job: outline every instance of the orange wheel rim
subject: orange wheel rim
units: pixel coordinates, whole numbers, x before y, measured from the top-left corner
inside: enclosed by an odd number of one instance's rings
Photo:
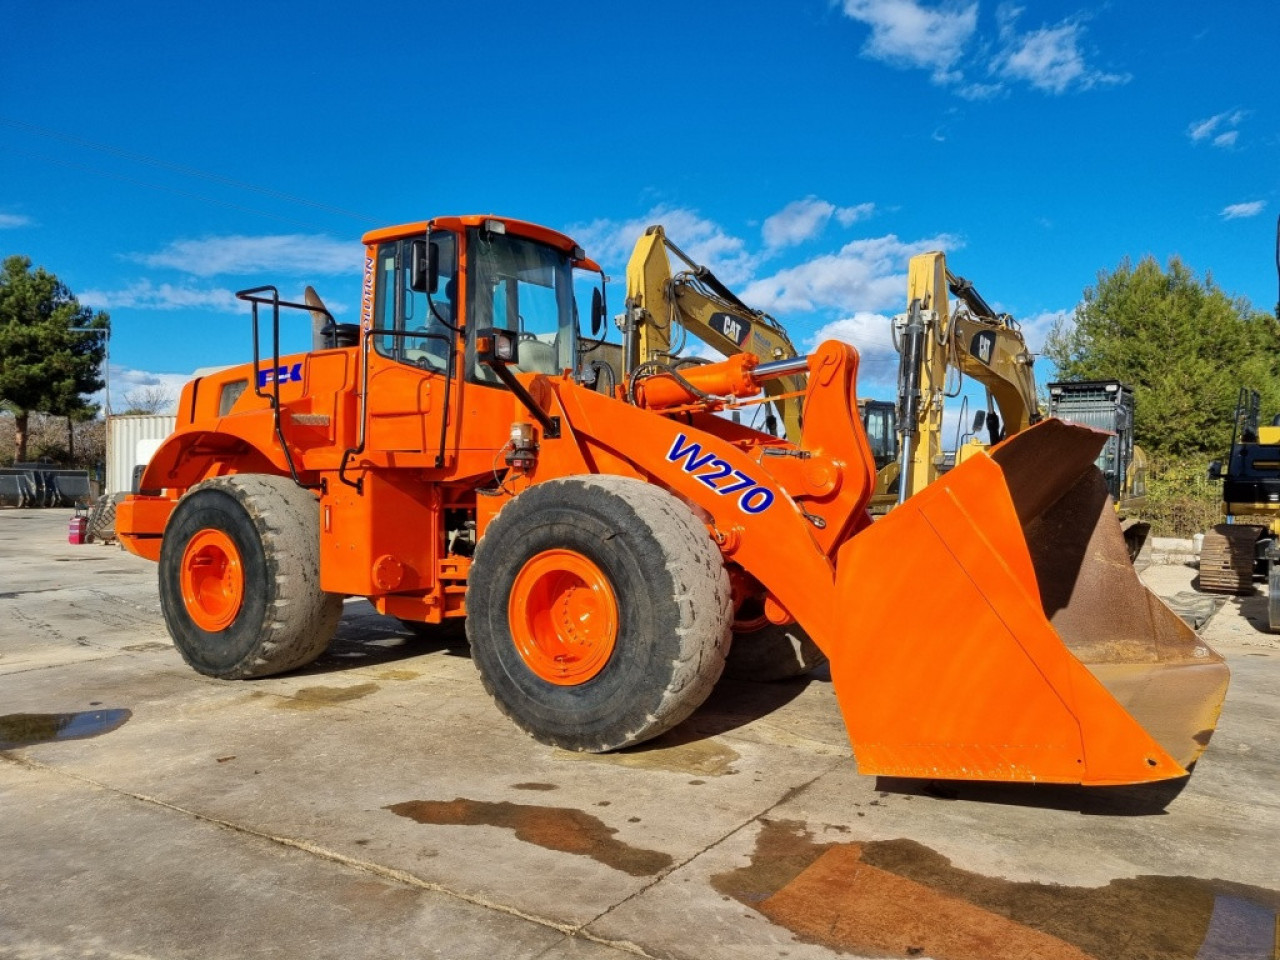
[[[618,603],[609,578],[591,561],[574,551],[556,549],[539,552],[526,563],[515,578],[507,609],[515,648],[533,674],[550,683],[567,686],[587,682],[599,674],[613,653],[618,633]]]
[[[218,632],[229,626],[240,611],[244,597],[244,573],[240,554],[234,542],[226,533],[215,529],[203,529],[188,542],[181,561],[181,589],[186,610],[197,627],[208,632]]]

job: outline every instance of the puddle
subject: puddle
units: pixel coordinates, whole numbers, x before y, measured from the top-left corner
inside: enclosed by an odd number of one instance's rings
[[[420,671],[401,669],[391,669],[378,672],[375,676],[380,680],[401,681],[413,680],[421,676]]]
[[[1280,914],[1280,892],[1218,880],[1154,876],[1115,880],[1101,888],[1083,888],[1004,880],[962,870],[933,850],[906,839],[857,843],[818,843],[800,822],[764,821],[750,865],[712,877],[715,890],[754,909],[803,940],[846,952],[904,958],[926,956],[941,960],[1023,960],[1212,960],[1277,958],[1277,925]]]
[[[360,699],[377,691],[380,685],[371,682],[342,687],[330,687],[322,686],[302,688],[298,690],[291,696],[279,701],[278,705],[281,709],[310,710],[318,709],[336,704]]]
[[[501,802],[485,802],[458,798],[451,801],[412,801],[386,806],[387,810],[420,823],[438,825],[493,826],[513,830],[517,839],[551,850],[589,857],[607,866],[633,876],[653,876],[670,867],[674,860],[666,853],[633,847],[614,838],[617,831],[593,816],[572,808],[548,807]]]
[[[72,713],[50,714],[12,714],[0,716],[0,751],[50,742],[91,738],[117,729],[132,717],[132,712],[127,709],[109,709]]]
[[[555,755],[558,760],[586,761],[626,767],[716,777],[734,773],[731,765],[740,758],[736,751],[712,739],[683,740],[681,731],[675,729],[639,746],[607,754],[593,754],[557,750]]]

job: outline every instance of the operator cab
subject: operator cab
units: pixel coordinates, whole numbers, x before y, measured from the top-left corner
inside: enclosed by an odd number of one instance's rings
[[[476,356],[476,331],[492,330],[509,332],[518,342],[518,360],[511,365],[513,372],[558,375],[565,370],[577,371],[579,346],[578,313],[575,301],[575,270],[601,271],[567,237],[535,225],[493,218],[453,217],[378,232],[365,237],[373,255],[373,303],[366,304],[376,353],[396,361],[452,376],[465,369],[467,380],[498,386],[500,378]],[[603,323],[603,296],[598,292],[592,297],[592,332],[598,333]],[[466,336],[464,363],[450,363],[460,335]]]

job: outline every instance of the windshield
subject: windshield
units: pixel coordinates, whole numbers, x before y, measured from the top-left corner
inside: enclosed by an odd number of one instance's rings
[[[568,254],[529,239],[474,229],[469,236],[468,260],[471,266],[470,307],[472,342],[476,329],[497,328],[517,332],[519,357],[514,369],[518,372],[536,372],[553,375],[576,367],[575,347],[576,331],[572,261]],[[474,377],[486,382],[499,382],[492,371],[477,362],[473,363]]]

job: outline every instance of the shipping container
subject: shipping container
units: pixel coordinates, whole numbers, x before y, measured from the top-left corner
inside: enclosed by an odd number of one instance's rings
[[[108,418],[106,456],[107,462],[106,493],[127,493],[133,491],[135,468],[146,463],[163,440],[176,428],[176,417],[172,415],[121,415]]]

